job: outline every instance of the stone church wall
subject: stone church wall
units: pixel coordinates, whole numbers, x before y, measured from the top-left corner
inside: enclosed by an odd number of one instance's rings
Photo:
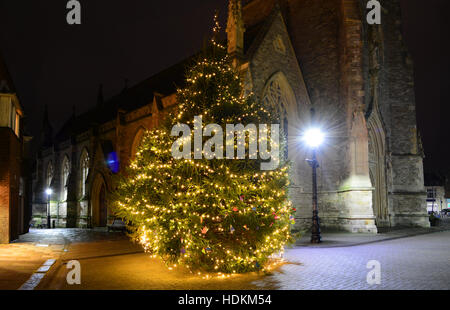
[[[52,182],[53,193],[51,197],[50,208],[51,218],[55,221],[56,227],[78,227],[85,228],[91,225],[92,217],[91,217],[94,195],[99,194],[93,192],[94,179],[100,175],[104,179],[108,190],[112,190],[112,174],[106,165],[106,159],[102,147],[103,142],[110,141],[119,156],[121,173],[129,163],[132,151],[132,146],[139,129],[150,129],[154,127],[156,122],[151,112],[151,103],[148,105],[141,109],[132,112],[117,119],[87,131],[44,151],[42,157],[38,162],[34,186],[33,221],[35,225],[46,224],[47,208],[47,198],[45,194],[46,184],[46,176],[48,164],[52,161],[54,172],[54,178]],[[88,152],[90,163],[90,167],[86,185],[86,195],[82,196],[81,181],[81,157],[84,150]],[[65,156],[67,156],[71,166],[67,201],[63,200],[62,169],[62,164]],[[112,212],[108,209],[108,222],[112,223],[113,217]]]
[[[426,210],[423,170],[423,154],[421,148],[421,142],[417,130],[414,87],[413,65],[411,57],[406,47],[402,34],[401,10],[400,1],[396,0],[382,2],[383,7],[382,22],[377,38],[381,41],[379,45],[378,56],[380,64],[378,92],[379,103],[382,119],[387,131],[387,152],[386,156],[387,170],[388,203],[391,226],[429,226]],[[362,1],[363,4],[368,1]]]
[[[390,225],[410,225],[427,226],[422,157],[416,127],[412,67],[402,42],[399,27],[399,0],[383,1],[388,13],[383,13],[382,35],[378,36],[378,55],[373,50],[373,37],[362,21],[366,0],[287,0],[282,2],[288,7],[270,14],[263,37],[257,37],[258,48],[250,51],[248,82],[258,98],[262,99],[268,83],[276,74],[282,75],[293,92],[298,121],[290,125],[298,132],[293,134],[290,129],[289,136],[300,136],[305,129],[311,126],[320,127],[327,133],[327,142],[316,151],[320,167],[318,171],[319,213],[323,227],[354,232],[376,232],[373,204],[375,189],[369,175],[369,159],[374,146],[368,131],[368,118],[375,102],[378,108],[386,139],[386,151],[380,157],[386,167],[384,178]],[[108,140],[118,154],[122,173],[129,163],[143,130],[159,126],[175,102],[175,95],[166,96],[155,94],[153,101],[136,110],[127,112],[119,110],[115,119],[101,125],[94,126],[88,131],[43,152],[37,166],[37,176],[33,214],[36,219],[44,219],[46,210],[45,175],[49,160],[53,162],[55,191],[51,206],[52,216],[58,219],[57,226],[72,227],[87,227],[93,224],[91,216],[98,194],[98,183],[104,182],[109,192],[114,190],[111,173],[107,166],[102,144]],[[295,230],[309,229],[311,222],[311,169],[305,160],[312,152],[299,141],[288,153],[294,163],[289,194],[297,210]],[[65,153],[71,161],[71,175],[67,202],[61,200],[61,166]],[[86,197],[81,196],[80,179],[80,158],[84,149],[88,150],[90,162]],[[375,80],[370,73],[375,57],[381,64]],[[315,108],[315,119],[311,119],[310,107]],[[114,216],[108,212],[110,222]]]

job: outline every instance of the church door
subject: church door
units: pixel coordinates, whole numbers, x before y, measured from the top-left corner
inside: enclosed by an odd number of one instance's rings
[[[102,184],[99,195],[99,226],[102,227],[106,227],[107,223],[107,212],[106,197],[106,193],[105,186],[106,185]]]
[[[91,203],[92,209],[91,213],[92,219],[92,227],[106,227],[107,225],[108,210],[107,209],[106,192],[107,190],[105,182],[103,178],[100,174],[97,174],[94,180],[92,188],[92,192],[91,196],[92,198]]]

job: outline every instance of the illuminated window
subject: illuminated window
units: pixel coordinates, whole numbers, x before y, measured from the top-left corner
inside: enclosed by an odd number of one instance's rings
[[[83,150],[80,161],[80,167],[81,171],[80,175],[81,177],[80,181],[81,183],[80,185],[82,197],[86,197],[86,185],[87,179],[89,172],[89,156],[87,151]]]
[[[143,140],[144,135],[146,131],[146,129],[142,127],[137,131],[131,147],[131,159],[134,159],[139,148]]]
[[[46,186],[47,188],[51,187],[52,179],[53,181],[54,171],[53,166],[51,162],[50,161],[47,167],[46,180]]]
[[[15,126],[14,131],[17,136],[20,137],[20,115],[17,113],[16,112],[15,119]]]
[[[68,157],[66,156],[63,161],[62,168],[61,173],[62,171],[62,179],[61,177],[62,183],[61,182],[62,187],[62,201],[66,201],[67,199],[68,189],[68,185],[70,170],[70,165]]]
[[[14,105],[11,106],[11,111],[9,116],[10,118],[10,126],[11,124],[10,128],[15,132],[16,124],[16,109]]]
[[[263,100],[265,107],[275,111],[279,119],[280,129],[282,129],[284,137],[288,142],[289,132],[289,112],[286,110],[289,105],[289,100],[286,94],[286,91],[282,83],[276,79],[268,84],[264,93]],[[288,158],[288,148],[286,147],[284,154],[285,158]]]

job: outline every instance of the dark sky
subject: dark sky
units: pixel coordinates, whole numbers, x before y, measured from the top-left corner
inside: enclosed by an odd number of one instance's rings
[[[138,0],[82,0],[82,25],[70,26],[66,23],[66,0],[0,0],[0,48],[11,73],[27,116],[30,130],[35,136],[40,128],[44,105],[48,103],[50,118],[55,131],[72,115],[72,106],[76,106],[77,115],[96,104],[98,85],[103,82],[105,98],[109,98],[122,90],[128,78],[130,86],[195,53],[201,46],[204,39],[210,32],[214,12],[217,8],[221,13],[222,26],[225,26],[227,0],[168,0],[160,1]],[[447,159],[450,155],[450,140],[447,122],[450,118],[449,104],[450,76],[448,43],[449,35],[447,0],[403,0],[405,37],[415,62],[418,121],[424,142],[427,170],[438,169],[448,164]]]

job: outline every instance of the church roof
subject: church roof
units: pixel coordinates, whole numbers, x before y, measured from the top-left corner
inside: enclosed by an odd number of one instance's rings
[[[194,55],[182,61],[175,65],[170,67],[143,81],[128,89],[123,90],[122,92],[101,104],[86,112],[78,116],[72,116],[63,126],[57,134],[55,138],[55,142],[61,142],[67,140],[74,134],[80,134],[89,130],[95,124],[103,124],[116,118],[118,110],[122,110],[127,112],[132,111],[149,104],[153,99],[155,92],[164,95],[169,95],[176,92],[177,87],[183,87],[186,67],[193,61]]]
[[[107,101],[107,105],[113,105],[127,111],[131,111],[146,105],[153,100],[154,94],[157,93],[164,95],[170,95],[176,92],[177,87],[181,87],[184,86],[184,80],[186,67],[193,62],[194,55],[170,67],[126,90],[120,94]]]
[[[279,1],[275,0],[254,0],[248,2],[243,8],[243,15],[244,23],[247,27],[255,25],[260,23],[267,17],[272,13],[275,4]]]

